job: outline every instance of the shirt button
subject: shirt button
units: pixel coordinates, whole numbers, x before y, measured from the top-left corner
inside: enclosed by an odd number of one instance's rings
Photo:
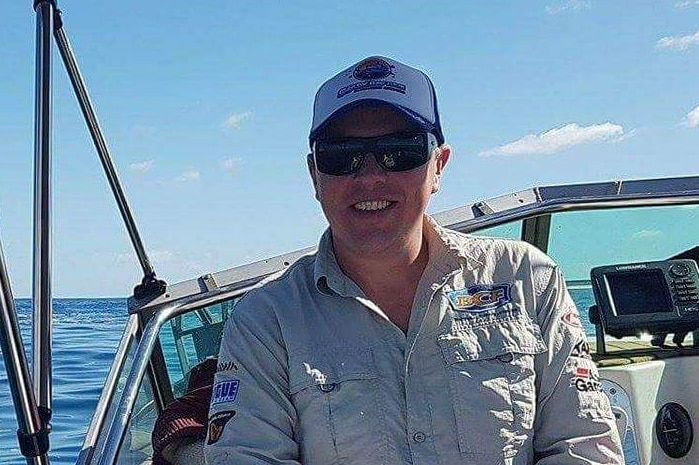
[[[335,387],[335,383],[329,383],[327,384],[319,384],[318,386],[321,391],[325,393],[328,393],[333,391]]]
[[[505,354],[500,355],[496,358],[500,361],[505,363],[509,363],[513,361],[514,357],[512,353],[507,353]]]
[[[426,436],[423,432],[419,431],[413,435],[414,442],[421,443],[425,441],[426,440]]]

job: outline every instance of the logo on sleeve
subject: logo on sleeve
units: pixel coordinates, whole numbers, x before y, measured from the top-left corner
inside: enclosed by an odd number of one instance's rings
[[[574,308],[573,310],[569,310],[563,314],[561,318],[564,323],[569,326],[577,328],[582,328],[583,326],[578,313]]]
[[[207,445],[211,445],[219,441],[223,433],[223,431],[228,421],[235,416],[236,412],[234,411],[224,411],[213,415],[209,420]]]
[[[590,368],[579,366],[577,366],[573,378],[571,378],[570,385],[575,387],[579,392],[597,392],[601,390],[601,383],[597,374]]]
[[[220,361],[217,365],[217,371],[221,372],[226,371],[235,371],[239,370],[237,365],[234,361],[230,360],[231,361]]]
[[[583,339],[578,342],[574,347],[571,353],[571,357],[581,358],[586,359],[591,359],[589,343]]]
[[[232,402],[236,400],[239,389],[239,380],[229,380],[216,383],[213,389],[212,404],[216,404],[226,402]]]
[[[447,295],[448,299],[455,310],[463,312],[478,312],[501,306],[507,303],[511,302],[511,284],[494,284],[492,285],[476,285],[463,289],[451,291]]]

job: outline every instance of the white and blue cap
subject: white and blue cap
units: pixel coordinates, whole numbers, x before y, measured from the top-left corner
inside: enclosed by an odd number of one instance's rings
[[[433,133],[441,146],[444,142],[437,106],[436,95],[433,84],[427,75],[421,71],[389,58],[378,56],[373,56],[363,60],[341,72],[324,83],[317,91],[314,102],[312,126],[309,137],[311,145],[323,132],[330,121],[360,105],[376,103],[389,105],[402,113],[421,129]]]

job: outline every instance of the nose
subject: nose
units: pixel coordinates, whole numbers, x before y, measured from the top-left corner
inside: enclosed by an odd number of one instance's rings
[[[384,179],[386,175],[386,171],[377,163],[375,157],[373,153],[367,153],[364,157],[362,164],[358,172],[354,174],[354,178],[379,179]]]

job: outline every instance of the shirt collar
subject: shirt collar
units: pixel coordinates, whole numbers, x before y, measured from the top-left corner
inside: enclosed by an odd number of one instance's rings
[[[445,275],[463,267],[470,269],[483,266],[480,250],[473,241],[468,241],[465,245],[462,236],[437,224],[435,220],[428,215],[424,215],[423,232],[427,240],[429,252],[429,259],[428,266],[432,267]],[[333,293],[348,297],[366,297],[358,285],[343,273],[337,262],[333,249],[331,232],[329,228],[322,235],[318,246],[314,268],[314,281],[319,292],[327,295]]]
[[[314,268],[314,281],[319,292],[328,295],[335,293],[347,297],[366,297],[358,285],[343,273],[337,262],[332,245],[332,235],[329,227],[322,235],[318,246]]]
[[[454,231],[445,228],[440,225],[429,215],[425,215],[423,231],[427,239],[430,252],[429,264],[437,268],[446,273],[462,267],[471,270],[477,267],[483,266],[482,251],[478,246],[476,241],[470,240],[470,238]]]

